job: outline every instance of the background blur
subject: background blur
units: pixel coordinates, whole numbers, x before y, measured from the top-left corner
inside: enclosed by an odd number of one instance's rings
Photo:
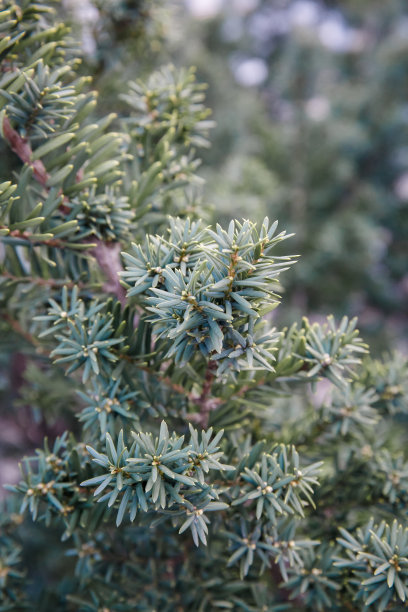
[[[305,313],[317,314],[332,311],[337,315],[359,315],[361,328],[375,350],[402,343],[406,324],[408,284],[407,268],[408,240],[408,8],[406,2],[391,0],[384,2],[357,0],[343,2],[229,0],[189,0],[186,4],[191,12],[183,29],[185,57],[197,65],[201,77],[210,84],[209,97],[218,126],[213,135],[213,147],[206,158],[203,169],[207,180],[206,199],[214,203],[217,217],[235,215],[278,218],[283,226],[296,234],[290,245],[302,257],[288,277],[284,302],[286,321]]]
[[[82,46],[85,59],[80,71],[94,76],[94,86],[101,92],[98,113],[123,112],[118,94],[126,90],[128,80],[146,77],[154,68],[171,62],[178,66],[196,65],[199,79],[208,83],[207,100],[217,125],[212,132],[212,147],[205,152],[200,174],[206,180],[197,196],[209,210],[207,222],[226,222],[232,217],[279,219],[280,227],[296,233],[284,246],[286,252],[301,254],[300,262],[285,274],[284,300],[275,317],[279,325],[298,320],[304,313],[315,319],[327,314],[359,316],[362,333],[371,345],[374,357],[385,350],[397,349],[407,352],[408,238],[408,4],[402,0],[353,0],[333,1],[294,0],[62,0],[61,19],[72,24],[74,37]],[[23,353],[16,353],[12,364],[6,356],[14,339],[1,339],[0,386],[2,482],[14,481],[18,476],[15,458],[41,444],[45,432],[52,438],[66,427],[65,414],[75,402],[68,381],[54,372],[55,395],[42,396],[41,372],[33,366],[27,367]],[[16,160],[0,145],[2,172],[6,177]],[[10,410],[11,405],[21,406],[17,413]]]

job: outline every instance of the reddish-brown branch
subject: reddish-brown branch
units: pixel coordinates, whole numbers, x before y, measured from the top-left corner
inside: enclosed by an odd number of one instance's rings
[[[29,343],[38,348],[42,345],[41,344],[38,339],[28,332],[25,331],[17,320],[13,319],[8,313],[3,313],[3,320],[7,322],[12,329],[19,335],[25,339]]]
[[[12,274],[5,270],[1,271],[1,276],[15,282],[22,282],[34,284],[42,286],[54,287],[58,287],[65,286],[69,288],[76,286],[82,287],[84,283],[75,283],[74,281],[63,279],[45,279],[40,277],[36,278],[29,276],[17,276]]]
[[[33,168],[33,176],[41,185],[46,186],[49,176],[43,163],[41,160],[31,160],[32,152],[31,147],[27,140],[20,136],[18,132],[12,128],[8,117],[5,115],[3,119],[3,133],[4,137],[8,142],[11,148],[17,155],[23,163],[25,163]]]
[[[204,428],[207,428],[209,419],[210,412],[217,408],[224,401],[220,398],[216,398],[212,396],[212,389],[216,376],[217,363],[210,359],[208,362],[201,394],[190,399],[199,407],[199,413],[192,414],[188,415],[188,419],[200,425]]]
[[[193,402],[195,398],[192,393],[186,390],[183,386],[173,382],[169,377],[163,376],[158,372],[146,366],[142,366],[141,364],[137,364],[137,360],[136,359],[125,354],[120,354],[118,357],[129,362],[135,363],[137,369],[141,370],[149,374],[157,377],[160,381],[173,390],[178,393],[185,396]]]
[[[7,116],[5,115],[3,119],[3,135],[9,144],[11,149],[15,152],[22,162],[33,168],[33,176],[43,187],[47,188],[47,182],[50,176],[41,160],[32,160],[32,150],[30,145],[27,140],[22,137],[17,131],[13,129]],[[69,201],[66,195],[59,208],[61,212],[65,215],[69,213],[70,209],[64,202]],[[76,174],[80,177],[80,171]]]
[[[97,239],[96,241],[96,246],[89,252],[93,255],[107,278],[107,281],[104,286],[104,291],[115,294],[119,301],[124,305],[126,301],[126,294],[125,290],[121,285],[119,279],[119,272],[122,271],[122,267],[120,259],[121,245],[117,242],[104,242]]]
[[[215,379],[215,372],[217,368],[216,362],[212,360],[209,360],[207,366],[204,382],[201,395],[198,399],[198,402],[203,402],[207,400],[211,392],[212,386]]]
[[[27,240],[30,244],[38,246],[43,245],[59,248],[65,248],[66,244],[65,242],[55,238],[44,240],[35,240],[35,237],[31,234],[29,232],[17,230],[11,230],[7,236],[17,238],[23,240]],[[0,224],[0,229],[8,229],[8,227]]]

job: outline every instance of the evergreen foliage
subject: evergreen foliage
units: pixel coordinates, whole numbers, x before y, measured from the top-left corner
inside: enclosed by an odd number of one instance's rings
[[[408,362],[400,355],[377,360],[370,358],[353,319],[311,321],[307,318],[281,330],[273,327],[269,313],[280,305],[280,282],[297,258],[276,250],[289,236],[266,218],[261,224],[239,219],[213,229],[201,220],[207,211],[200,206],[197,149],[208,146],[209,112],[193,71],[163,67],[144,82],[131,82],[122,98],[126,112],[97,117],[97,95],[89,89],[89,79],[77,76],[80,54],[65,25],[58,22],[53,2],[3,1],[0,5],[0,116],[3,145],[8,147],[14,169],[0,184],[0,347],[5,362],[13,351],[19,351],[23,372],[15,390],[21,403],[49,424],[61,414],[67,431],[22,460],[20,484],[13,485],[0,519],[0,609],[111,611],[238,610],[404,610],[408,593],[407,461],[400,449],[406,445]]]

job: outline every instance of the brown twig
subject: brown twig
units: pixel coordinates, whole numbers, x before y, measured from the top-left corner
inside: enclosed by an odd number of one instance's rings
[[[208,362],[201,394],[190,399],[199,407],[199,413],[192,414],[188,415],[189,420],[201,425],[203,428],[207,428],[209,419],[210,412],[217,408],[223,401],[221,398],[216,398],[211,395],[212,387],[216,377],[216,373],[217,365],[215,361],[210,359]]]
[[[40,341],[30,333],[25,331],[17,320],[13,319],[8,313],[3,313],[3,320],[7,322],[14,331],[35,347],[39,348],[41,345]]]
[[[195,397],[192,393],[186,390],[183,386],[173,382],[170,377],[166,376],[161,376],[159,372],[148,367],[137,363],[137,359],[129,356],[125,354],[120,354],[118,357],[129,362],[135,363],[137,369],[141,370],[149,374],[157,377],[160,381],[173,390],[178,393],[187,397],[189,400],[194,401]]]
[[[107,281],[103,287],[106,292],[114,293],[123,306],[126,304],[126,291],[121,285],[119,279],[119,272],[123,270],[120,259],[121,245],[117,242],[104,242],[97,239],[96,241],[96,246],[90,252],[95,258],[107,278]]]
[[[3,125],[2,123],[4,137],[8,142],[13,152],[15,152],[22,162],[33,168],[33,176],[41,185],[46,186],[49,176],[43,163],[41,160],[31,160],[32,152],[31,147],[27,140],[21,136],[17,131],[13,129],[7,116],[5,115],[3,119]]]
[[[69,288],[76,286],[82,287],[84,283],[76,283],[72,281],[64,279],[44,279],[40,277],[36,278],[29,276],[22,277],[14,275],[10,273],[6,270],[2,270],[1,273],[2,277],[6,278],[12,281],[19,282],[24,282],[38,285],[42,286],[55,287],[65,286]]]

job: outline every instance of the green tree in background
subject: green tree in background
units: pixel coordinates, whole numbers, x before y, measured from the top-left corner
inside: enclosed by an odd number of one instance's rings
[[[46,433],[39,449],[21,461],[21,481],[9,486],[0,517],[0,610],[167,611],[394,610],[404,610],[408,593],[407,459],[402,451],[407,444],[408,362],[399,354],[380,361],[371,358],[353,319],[328,317],[312,324],[306,317],[285,327],[273,327],[271,313],[281,305],[279,291],[291,268],[303,266],[292,253],[294,238],[268,217],[210,225],[208,208],[201,202],[198,152],[209,145],[210,120],[203,89],[192,70],[166,66],[127,83],[120,95],[120,115],[105,110],[80,67],[81,54],[54,2],[4,1],[0,4],[0,126],[3,151],[8,151],[0,183],[0,326],[2,430],[17,422],[25,432],[26,451]],[[150,16],[136,12],[140,48],[149,48]],[[231,207],[239,211],[232,194]]]

